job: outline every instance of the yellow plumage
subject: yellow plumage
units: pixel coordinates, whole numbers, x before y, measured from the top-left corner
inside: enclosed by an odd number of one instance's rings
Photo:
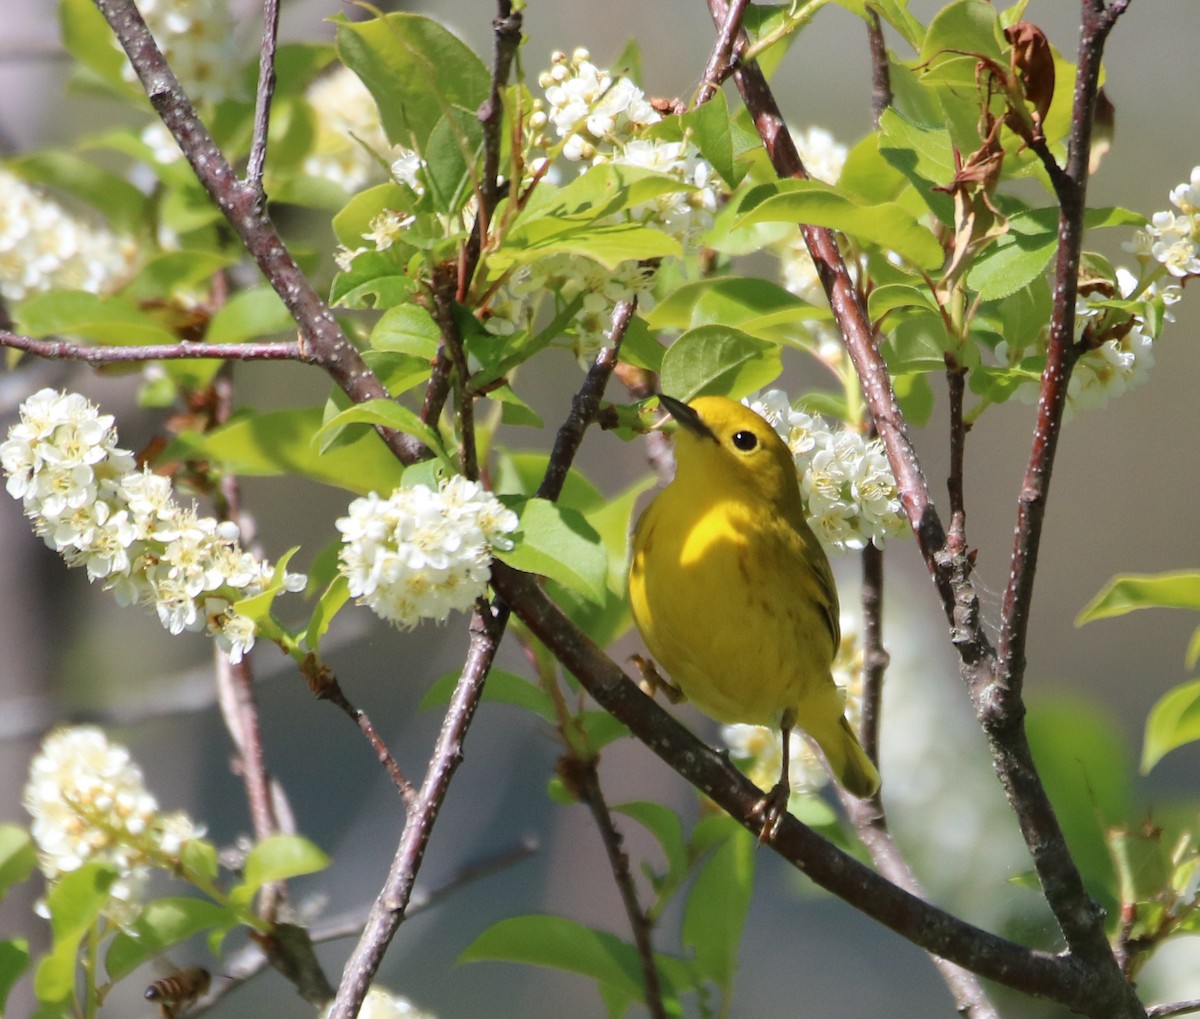
[[[796,724],[818,743],[839,783],[855,796],[870,796],[877,791],[880,777],[846,721],[830,668],[840,641],[838,597],[827,558],[805,520],[793,458],[783,441],[760,415],[725,397],[700,397],[688,405],[664,396],[663,403],[677,420],[675,478],[649,505],[635,527],[629,585],[632,613],[648,649],[683,694],[704,712],[720,722],[762,724],[785,731]],[[784,773],[769,798],[768,810],[782,810],[788,793],[785,755]]]

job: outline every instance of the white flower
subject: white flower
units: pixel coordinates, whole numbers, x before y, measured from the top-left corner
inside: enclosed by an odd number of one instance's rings
[[[784,391],[771,390],[749,405],[767,420],[787,444],[795,460],[809,523],[824,545],[841,550],[863,548],[870,542],[881,548],[888,537],[905,533],[907,526],[895,480],[879,439],[867,441],[856,430],[845,428],[834,430],[818,415],[809,415],[793,409]]]
[[[374,493],[351,502],[347,515],[336,522],[344,543],[339,556],[339,570],[348,579],[350,593],[382,618],[408,629],[424,618],[444,621],[451,611],[464,611],[485,592],[490,575],[491,549],[513,547],[506,536],[517,528],[518,518],[477,483],[457,475],[434,490],[422,485],[396,489],[387,500]]]
[[[89,225],[77,219],[57,204],[33,189],[9,171],[0,168],[0,297],[10,301],[19,301],[33,294],[52,289],[75,289],[98,293],[114,290],[132,273],[137,249],[131,239],[120,237],[105,228]]]
[[[662,119],[639,90],[628,78],[614,80],[610,70],[597,68],[586,49],[575,49],[570,59],[560,51],[551,55],[551,68],[539,75],[539,83],[545,91],[545,118],[564,142],[563,157],[569,161],[592,161],[601,147],[619,147],[641,129]]]
[[[8,475],[6,488],[13,497],[21,499],[37,533],[73,567],[85,567],[90,581],[101,579],[123,605],[152,603],[163,625],[170,633],[206,629],[237,661],[254,643],[253,623],[230,609],[234,601],[260,593],[272,579],[272,567],[240,549],[238,527],[178,506],[168,479],[136,468],[132,454],[118,447],[112,416],[102,414],[82,396],[45,389],[31,396],[21,407],[21,418],[0,446],[0,462]],[[306,579],[300,574],[284,574],[283,587],[290,592],[302,589]]]
[[[389,165],[409,158],[413,154],[408,150],[391,146],[383,129],[373,95],[348,67],[340,66],[313,83],[306,92],[306,98],[316,114],[317,135],[313,153],[307,157],[303,167],[306,174],[331,180],[347,191],[357,191],[369,183],[382,181]]]
[[[38,850],[38,866],[51,884],[90,861],[104,862],[116,871],[117,879],[110,889],[106,915],[121,925],[132,920],[142,898],[142,891],[151,867],[175,868],[183,843],[204,834],[183,812],[161,816],[156,800],[145,788],[142,772],[125,747],[110,742],[101,729],[91,726],[59,728],[46,737],[32,761],[23,795],[23,805],[32,818],[31,833]]]
[[[369,232],[362,234],[363,238],[372,242],[376,250],[381,252],[389,248],[415,220],[415,216],[410,214],[402,214],[392,209],[386,209],[373,217],[369,224]]]

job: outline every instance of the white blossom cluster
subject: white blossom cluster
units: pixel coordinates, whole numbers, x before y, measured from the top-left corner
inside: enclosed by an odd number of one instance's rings
[[[360,1019],[436,1019],[432,1014],[418,1008],[402,996],[396,995],[374,984],[367,992],[358,1015]],[[319,1019],[327,1019],[332,1010],[332,1001],[320,1014]]]
[[[176,503],[169,479],[138,468],[130,451],[118,448],[113,416],[103,414],[80,394],[59,392],[46,388],[28,398],[20,407],[20,419],[0,446],[0,462],[6,474],[8,494],[20,500],[37,533],[73,567],[85,567],[90,581],[102,580],[122,604],[154,605],[162,625],[172,633],[205,630],[237,663],[255,642],[255,622],[233,609],[235,601],[260,593],[273,576],[272,567],[239,548],[237,525],[205,517]],[[290,592],[304,589],[305,576],[287,573],[283,584]]]
[[[781,733],[778,729],[758,725],[734,724],[721,727],[721,737],[734,758],[747,763],[746,774],[761,789],[770,789],[779,779],[782,763]],[[844,701],[845,714],[856,733],[861,725],[863,687],[863,652],[847,618],[841,620],[842,639],[832,666],[833,679]],[[789,781],[792,797],[800,797],[813,794],[828,784],[829,774],[822,757],[809,739],[797,728],[789,733]]]
[[[541,297],[552,293],[564,306],[578,299],[581,305],[572,320],[572,349],[582,368],[589,366],[598,351],[608,343],[613,306],[619,301],[636,298],[644,302],[650,299],[654,269],[632,260],[620,263],[613,271],[590,259],[567,254],[554,254],[517,269],[496,292],[489,304],[489,316],[483,323],[490,334],[502,336],[530,328]]]
[[[1138,249],[1164,267],[1170,275],[1179,278],[1200,274],[1200,165],[1191,171],[1189,180],[1178,185],[1170,191],[1170,200],[1175,209],[1154,213],[1149,226],[1142,231],[1138,239]]]
[[[1069,420],[1082,411],[1105,406],[1107,402],[1144,382],[1155,363],[1154,346],[1164,324],[1175,319],[1170,309],[1182,296],[1178,285],[1159,286],[1141,281],[1125,268],[1117,268],[1115,284],[1093,284],[1076,302],[1075,339],[1080,340],[1090,336],[1089,347],[1076,361],[1069,384],[1063,419]],[[996,346],[996,354],[1001,363],[1016,366],[1028,352],[1002,342]],[[1014,396],[1025,403],[1036,403],[1039,388],[1032,383],[1017,387]],[[1138,302],[1133,310],[1113,306],[1113,302],[1125,303]]]
[[[350,594],[379,616],[402,628],[413,628],[423,619],[445,620],[452,610],[465,611],[485,592],[490,576],[491,549],[512,549],[512,540],[504,536],[518,528],[518,517],[478,483],[456,475],[433,489],[423,485],[397,488],[386,500],[376,493],[354,500],[336,526],[343,535],[338,567],[348,582]]]
[[[538,81],[545,94],[546,116],[559,138],[565,139],[562,156],[572,162],[594,160],[602,149],[615,150],[632,140],[646,127],[660,121],[661,117],[630,79],[623,77],[615,80],[609,70],[597,68],[586,49],[578,47],[569,58],[562,50],[551,54],[551,67],[539,75]]]
[[[720,185],[716,174],[691,143],[646,137],[646,129],[663,119],[628,78],[618,78],[593,64],[587,50],[579,48],[570,57],[559,51],[551,56],[551,67],[538,77],[546,99],[537,101],[529,120],[536,129],[551,126],[563,143],[562,154],[568,161],[641,167],[676,179],[680,190],[663,194],[618,214],[621,221],[650,225],[677,239],[685,250],[693,246],[710,226],[719,203]],[[554,255],[520,268],[492,295],[484,328],[495,335],[508,335],[531,324],[544,297],[554,295],[561,307],[578,298],[583,305],[570,324],[573,351],[584,368],[607,342],[613,306],[619,301],[637,298],[644,307],[649,300],[654,269],[630,260],[611,270],[580,256]],[[542,137],[534,142],[546,146],[548,140]]]
[[[306,97],[316,116],[317,135],[313,152],[306,159],[303,168],[305,174],[333,181],[349,192],[357,191],[370,183],[382,183],[389,174],[399,183],[405,183],[419,191],[418,172],[421,166],[419,158],[409,150],[390,144],[382,126],[374,97],[354,72],[344,65],[324,75],[307,88]]]
[[[22,803],[32,818],[31,833],[38,850],[39,868],[51,883],[89,862],[98,861],[112,866],[119,875],[110,890],[110,916],[119,923],[131,920],[152,867],[171,869],[177,864],[184,842],[203,836],[204,831],[182,812],[162,814],[154,797],[146,790],[142,772],[125,747],[110,742],[101,729],[91,726],[59,728],[46,737],[32,761]]]
[[[119,237],[107,229],[86,224],[6,170],[0,168],[0,297],[10,301],[19,301],[33,294],[52,289],[73,289],[99,293],[116,288],[132,271],[137,250],[131,239]]]
[[[1180,287],[1170,286],[1160,289],[1152,283],[1139,290],[1139,283],[1132,273],[1121,267],[1116,273],[1121,298],[1141,300],[1143,307],[1130,318],[1127,312],[1115,312],[1101,303],[1107,296],[1102,293],[1081,296],[1076,305],[1076,335],[1078,339],[1088,328],[1100,336],[1113,333],[1113,338],[1105,340],[1082,355],[1076,363],[1068,387],[1066,413],[1071,414],[1092,407],[1104,407],[1108,400],[1144,382],[1154,364],[1155,324],[1173,320],[1172,314],[1165,310],[1181,298]]]
[[[749,405],[765,418],[785,441],[795,460],[809,524],[824,545],[841,550],[863,548],[870,542],[881,548],[887,538],[906,532],[908,521],[902,510],[896,481],[879,440],[867,440],[857,431],[848,427],[831,428],[820,415],[810,415],[793,409],[785,392],[771,389]]]
[[[227,0],[139,0],[138,9],[178,80],[193,102],[218,102],[233,95],[239,82],[233,24]],[[122,72],[127,81],[137,81],[133,67],[127,64]]]

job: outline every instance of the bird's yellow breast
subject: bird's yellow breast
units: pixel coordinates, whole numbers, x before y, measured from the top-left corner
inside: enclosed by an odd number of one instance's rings
[[[695,706],[720,721],[775,725],[786,708],[799,709],[811,688],[829,683],[836,633],[830,626],[829,589],[811,567],[809,558],[821,550],[806,548],[806,536],[783,515],[741,493],[705,492],[677,481],[662,491],[644,514],[635,533],[630,579],[631,603],[635,620],[652,654]]]

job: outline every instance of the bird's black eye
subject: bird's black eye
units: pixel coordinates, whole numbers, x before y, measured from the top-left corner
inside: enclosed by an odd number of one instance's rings
[[[749,451],[755,448],[758,444],[758,438],[753,432],[746,430],[742,430],[735,433],[732,437],[733,444],[740,450],[745,451]]]

